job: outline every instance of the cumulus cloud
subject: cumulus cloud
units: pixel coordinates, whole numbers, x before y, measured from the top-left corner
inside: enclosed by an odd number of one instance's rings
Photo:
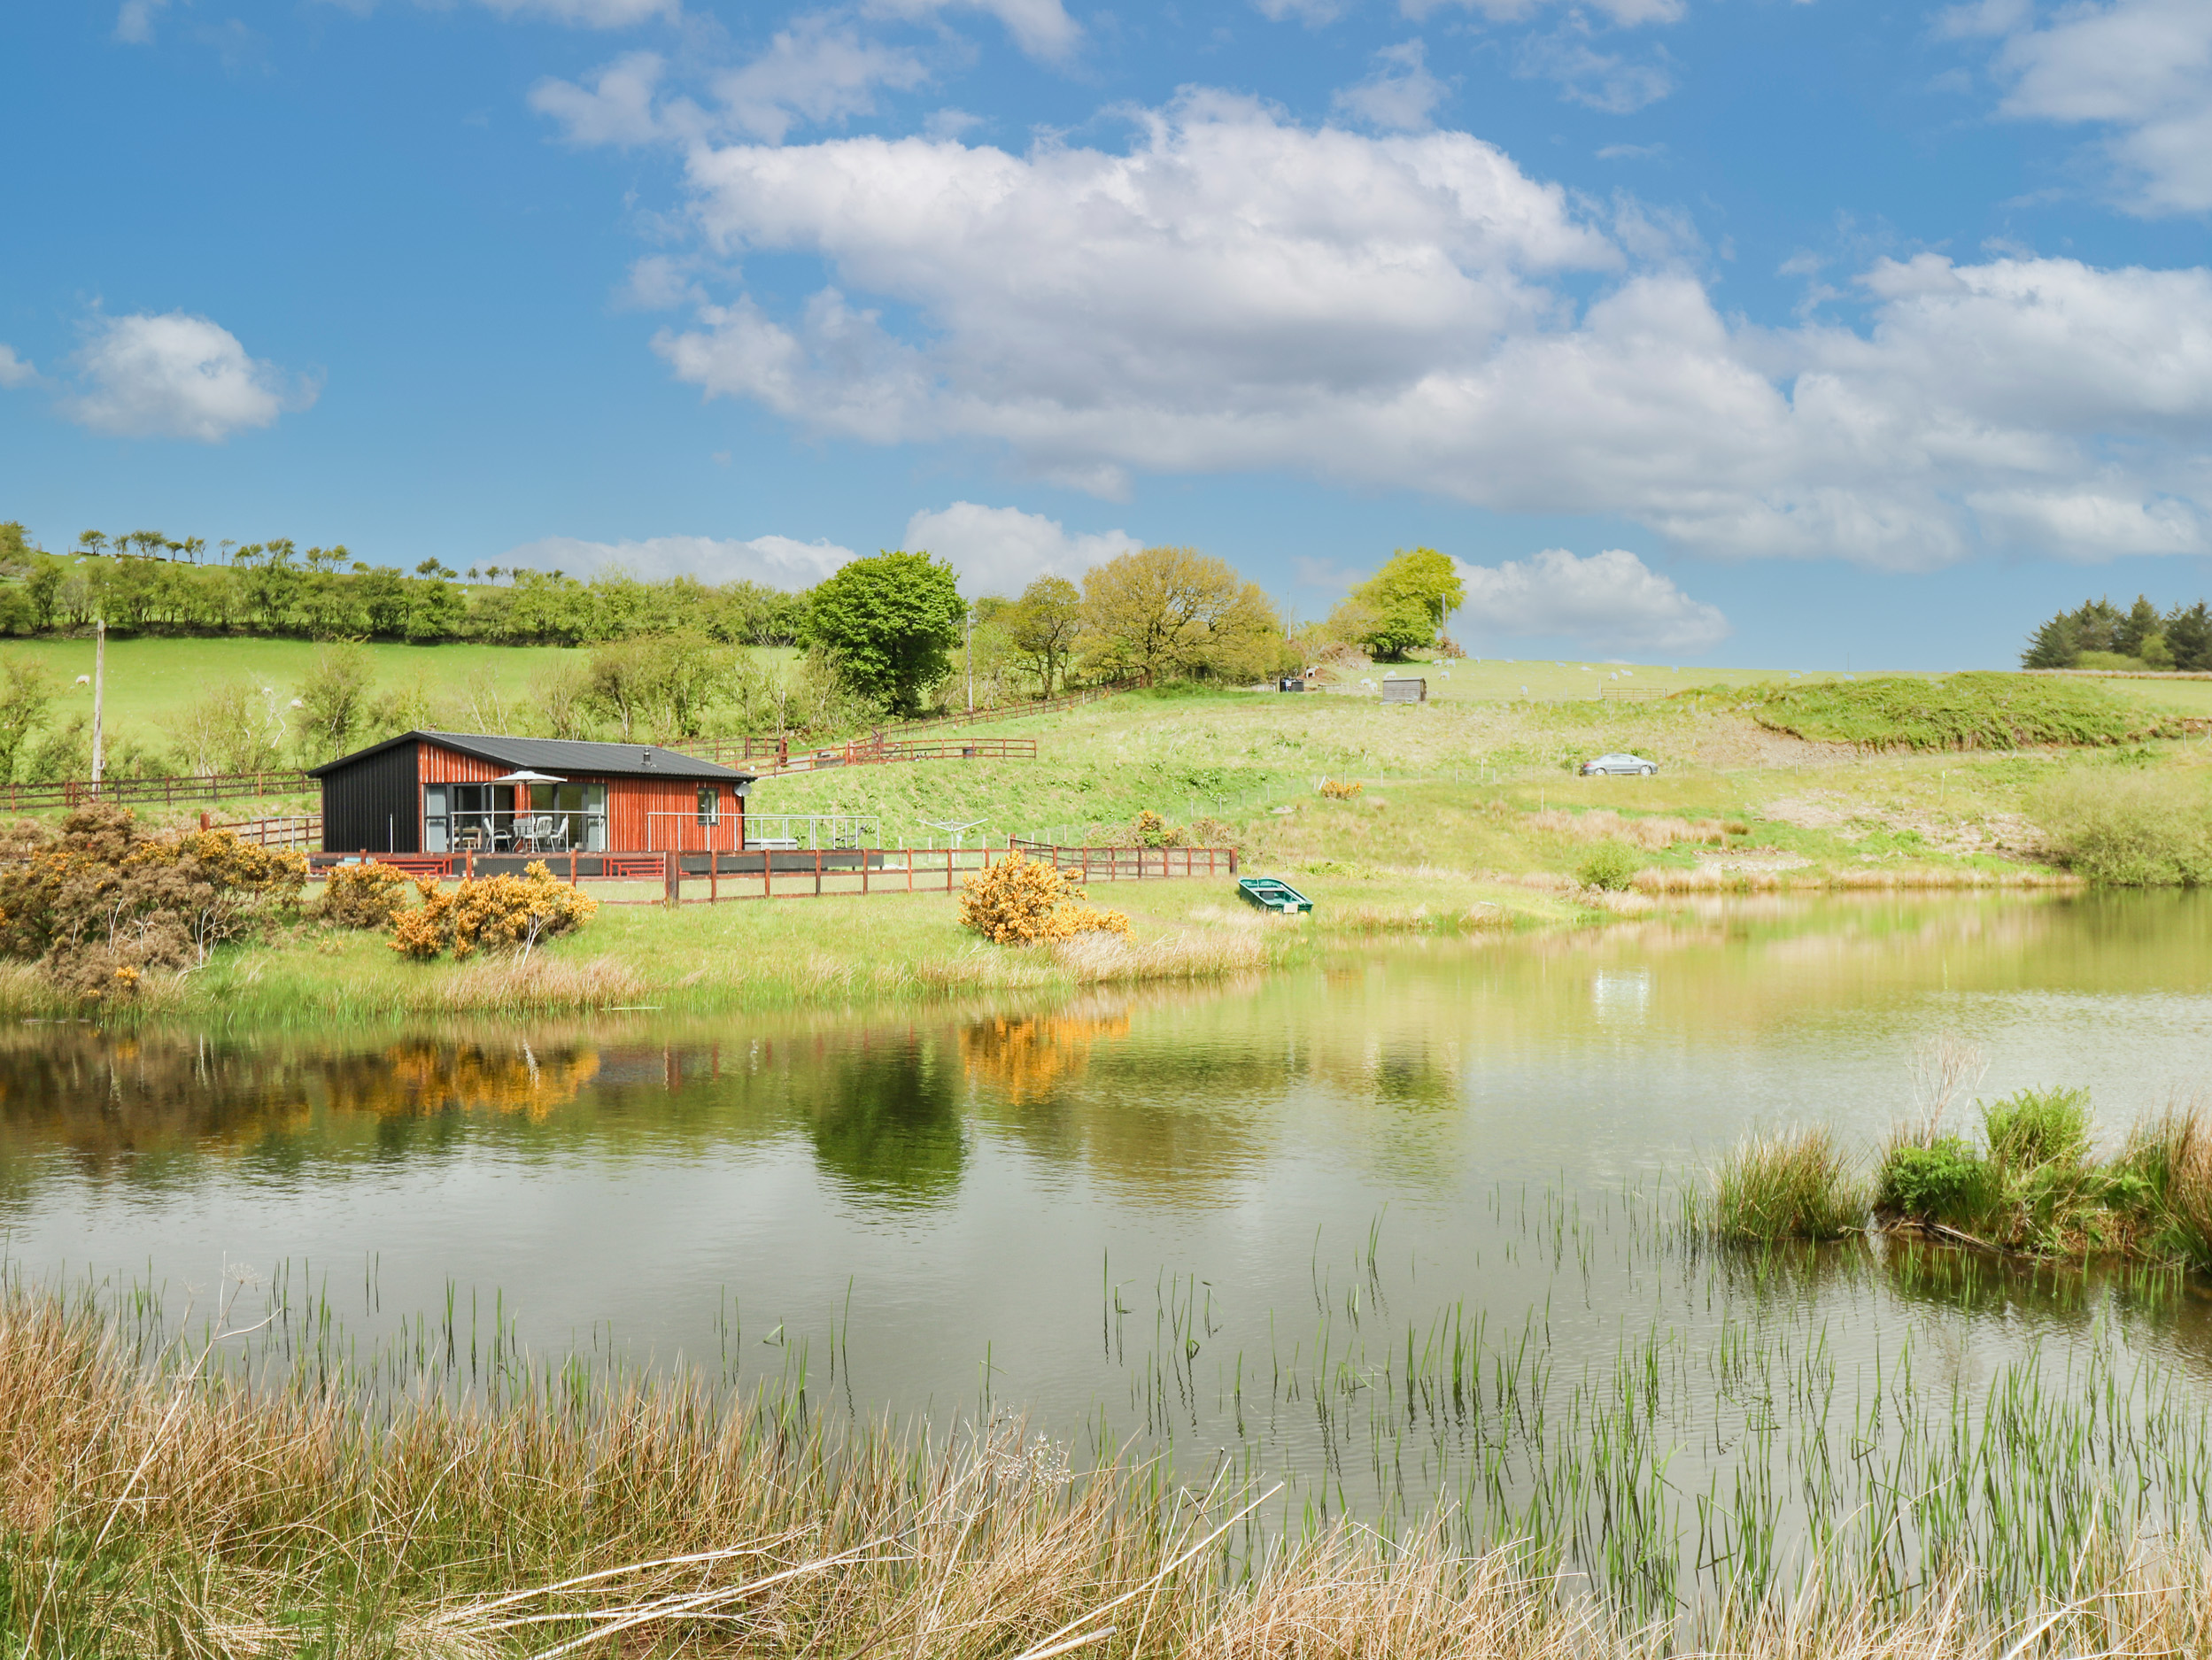
[[[1486,567],[1454,560],[1466,595],[1457,625],[1473,637],[1557,637],[1573,640],[1592,652],[1648,651],[1694,654],[1713,648],[1729,635],[1730,626],[1719,608],[1690,598],[1669,578],[1649,568],[1635,552],[1615,549],[1582,559],[1564,549],[1549,549],[1524,560]]]
[[[2007,89],[1999,107],[2003,114],[2018,119],[2103,127],[2120,205],[2144,215],[2202,212],[2212,208],[2212,9],[2199,0],[2121,0],[2062,8],[2039,27],[2031,8],[2017,0],[1984,0],[1944,14],[1941,31],[1957,36],[1988,35],[2000,40],[1992,68]]]
[[[944,510],[917,512],[906,526],[904,547],[928,551],[948,560],[970,589],[1013,596],[1037,576],[1048,574],[1075,578],[1092,567],[1143,544],[1123,530],[1070,535],[1060,521],[1011,507],[990,507],[959,500]]]
[[[810,543],[768,534],[747,540],[678,536],[605,542],[561,537],[544,538],[512,548],[503,558],[508,565],[578,575],[620,571],[646,580],[687,575],[716,584],[744,579],[785,590],[809,588],[855,557],[854,551],[823,540]]]
[[[1426,69],[1424,43],[1416,38],[1376,52],[1377,67],[1367,78],[1334,94],[1332,107],[1371,127],[1391,131],[1421,131],[1430,127],[1433,111],[1449,92],[1447,85]]]
[[[2149,548],[2205,549],[2206,437],[2212,417],[2212,272],[2101,268],[2031,257],[1877,262],[1857,281],[1862,325],[1761,328],[1723,317],[1668,238],[1594,222],[1496,149],[1460,132],[1388,136],[1300,127],[1252,101],[1195,93],[1146,117],[1125,153],[1042,143],[1026,154],[919,138],[693,148],[687,162],[692,214],[706,251],[725,259],[765,251],[820,259],[829,282],[789,309],[739,294],[658,335],[654,350],[708,396],[747,398],[816,432],[887,444],[969,437],[1003,444],[1035,475],[1113,497],[1133,474],[1296,467],[1363,486],[1420,488],[1498,510],[1622,513],[1712,555],[1841,557],[1879,567],[1928,568],[1999,545],[2090,559]],[[1594,273],[1605,286],[1577,301],[1569,283]]]
[[[0,389],[12,389],[35,383],[39,378],[35,366],[27,360],[19,357],[12,348],[0,342]]]
[[[96,430],[119,436],[180,437],[214,443],[240,431],[269,426],[286,410],[304,408],[313,403],[317,390],[309,382],[289,376],[274,364],[251,359],[235,336],[209,319],[178,312],[160,315],[137,314],[99,320],[76,360],[79,390],[63,399],[62,409],[71,419]]]

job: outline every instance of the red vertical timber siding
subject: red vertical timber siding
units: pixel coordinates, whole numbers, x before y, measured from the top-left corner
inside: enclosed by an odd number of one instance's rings
[[[684,851],[708,851],[709,836],[714,851],[735,851],[742,845],[743,800],[734,796],[729,781],[665,779],[563,773],[565,781],[576,784],[604,784],[607,788],[609,852],[663,851],[675,845]],[[511,767],[478,760],[433,744],[418,744],[420,776],[422,784],[491,782],[514,770]],[[697,824],[698,791],[712,784],[721,799],[721,822],[710,827]],[[422,805],[417,801],[418,832]],[[681,817],[652,817],[670,813]]]
[[[436,745],[422,743],[417,745],[419,776],[422,783],[485,783],[505,776],[514,768],[470,757]]]

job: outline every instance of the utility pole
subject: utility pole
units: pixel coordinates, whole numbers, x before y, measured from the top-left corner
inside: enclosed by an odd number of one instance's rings
[[[971,602],[967,607],[963,616],[967,681],[967,711],[972,715],[975,707],[972,652],[972,629],[974,607]]]
[[[93,706],[90,765],[90,781],[97,795],[103,771],[103,721],[104,661],[104,621],[96,620],[96,660],[93,681]]]

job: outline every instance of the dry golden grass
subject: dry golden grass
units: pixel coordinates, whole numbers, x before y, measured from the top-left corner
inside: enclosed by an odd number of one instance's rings
[[[1660,851],[1677,844],[1692,843],[1719,846],[1726,845],[1730,827],[1721,820],[1708,818],[1690,819],[1673,815],[1625,816],[1611,809],[1599,808],[1580,813],[1554,808],[1528,814],[1525,822],[1529,830],[1558,834],[1579,841],[1616,840],[1649,851]],[[1741,834],[1744,827],[1739,824],[1735,828]]]
[[[2079,1579],[2053,1612],[1990,1618],[1961,1576],[1911,1605],[1821,1585],[1705,1618],[1702,1631],[1628,1630],[1519,1550],[1457,1554],[1439,1530],[1389,1543],[1355,1525],[1266,1543],[1265,1495],[1221,1486],[1194,1495],[1133,1461],[1073,1472],[1058,1448],[1008,1424],[934,1448],[880,1427],[831,1435],[787,1398],[742,1408],[684,1378],[647,1383],[543,1374],[503,1404],[454,1404],[428,1388],[366,1408],[338,1389],[247,1388],[200,1376],[197,1355],[151,1371],[127,1357],[100,1317],[17,1288],[0,1301],[0,1643],[18,1656],[400,1656],[429,1660],[569,1654],[779,1657],[893,1655],[953,1660],[1043,1660],[1059,1653],[1168,1660],[1642,1660],[1694,1641],[1700,1652],[1761,1660],[1969,1660],[2015,1653],[2203,1654],[2212,1638],[2212,1574],[2202,1554],[2171,1541],[2079,1565]]]

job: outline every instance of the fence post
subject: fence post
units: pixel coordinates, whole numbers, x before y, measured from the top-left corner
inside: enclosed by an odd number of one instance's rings
[[[1236,850],[1233,847],[1228,850],[1228,873],[1233,876],[1236,875],[1238,868],[1238,854]]]
[[[572,845],[570,849],[571,886],[580,891],[580,884],[578,879],[578,866],[577,849]]]
[[[671,907],[679,906],[681,876],[680,855],[675,849],[664,851],[664,876],[665,902]]]
[[[823,851],[817,846],[815,850],[815,874],[814,891],[816,897],[821,896],[823,890]],[[864,881],[865,864],[866,864],[864,849],[862,855],[862,861]]]

